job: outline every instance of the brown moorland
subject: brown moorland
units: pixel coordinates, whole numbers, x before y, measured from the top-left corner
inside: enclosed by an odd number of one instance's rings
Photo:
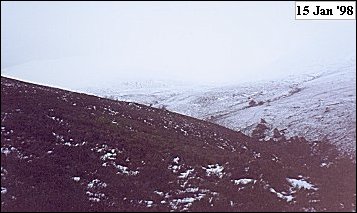
[[[259,133],[262,125],[257,127],[256,134],[260,137],[251,137],[215,124],[168,111],[134,103],[115,101],[84,94],[18,81],[9,78],[1,77],[1,211],[356,211],[356,165],[354,160],[339,155],[335,147],[325,142],[310,142],[300,137],[286,138],[278,135],[265,142]]]

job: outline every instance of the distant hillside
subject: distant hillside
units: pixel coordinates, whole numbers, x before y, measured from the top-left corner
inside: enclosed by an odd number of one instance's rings
[[[1,82],[1,211],[356,211],[356,164],[347,158],[339,157],[335,147],[318,141],[309,143],[302,137],[294,137],[287,139],[277,132],[268,141],[262,140],[265,125],[263,120],[255,128],[255,135],[250,137],[238,132],[207,122],[161,109],[153,108],[138,104],[111,100],[23,82],[2,77]]]
[[[154,89],[148,86],[141,89],[134,87],[125,90],[121,89],[120,84],[114,85],[108,85],[106,89],[101,88],[96,90],[87,88],[89,92],[104,97],[110,97],[125,101],[132,101],[156,107],[164,106],[171,111],[216,123],[234,130],[240,130],[249,136],[262,118],[272,124],[273,128],[286,129],[285,135],[290,137],[295,136],[302,136],[309,140],[325,140],[337,146],[340,151],[355,158],[356,154],[356,68],[355,61],[328,66],[319,66],[305,74],[298,74],[269,81],[264,81],[224,86],[199,87],[194,85],[186,87],[158,87]]]

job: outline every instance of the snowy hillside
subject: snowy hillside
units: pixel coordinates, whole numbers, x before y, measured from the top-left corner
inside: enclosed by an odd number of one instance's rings
[[[235,130],[240,130],[249,135],[262,118],[271,125],[271,129],[276,128],[283,131],[287,137],[296,135],[303,136],[310,140],[328,140],[337,145],[344,152],[355,153],[356,147],[356,115],[355,111],[356,103],[356,76],[355,61],[347,64],[316,68],[311,72],[282,79],[271,81],[241,84],[222,87],[223,86],[200,87],[192,85],[182,85],[150,86],[132,87],[128,86],[123,90],[123,83],[103,89],[86,88],[86,91],[102,96],[128,101],[132,101],[156,107],[164,107],[172,111],[217,123]]]
[[[310,143],[302,137],[286,138],[276,137],[263,143],[257,139],[215,124],[168,111],[130,102],[115,101],[98,97],[19,81],[1,77],[1,211],[66,212],[70,211],[79,212],[213,212],[248,212],[356,211],[356,163],[344,156],[339,156],[334,146],[326,143]]]
[[[126,101],[132,101],[159,108],[163,107],[172,111],[213,122],[235,130],[240,130],[247,134],[251,134],[256,125],[263,119],[268,123],[271,130],[278,128],[287,136],[303,136],[310,140],[327,140],[335,144],[344,152],[355,155],[356,145],[356,115],[355,111],[356,103],[356,66],[354,58],[332,65],[320,65],[301,68],[305,74],[298,74],[290,76],[282,76],[278,79],[220,86],[222,85],[184,83],[158,75],[145,76],[141,74],[121,71],[116,72],[116,76],[105,76],[107,71],[117,69],[103,61],[87,58],[88,63],[80,64],[81,58],[68,58],[48,61],[35,61],[2,69],[2,75],[35,83],[63,88],[68,90],[84,92],[104,97]],[[104,71],[98,76],[98,70]]]

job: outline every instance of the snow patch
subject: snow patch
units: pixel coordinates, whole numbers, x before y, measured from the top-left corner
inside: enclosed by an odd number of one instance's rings
[[[177,173],[178,171],[179,169],[180,171],[181,166],[179,165],[169,165],[168,169],[172,170],[173,173]]]
[[[188,177],[190,173],[194,171],[194,169],[189,169],[185,172],[181,173],[178,177],[179,178],[187,178]]]
[[[155,190],[154,193],[160,195],[160,196],[164,196],[164,193],[160,191]]]
[[[282,193],[278,192],[276,192],[274,188],[270,188],[269,190],[271,190],[269,191],[277,195],[277,197],[281,198],[282,199],[286,200],[286,202],[290,202],[292,201],[294,197],[291,195],[283,195]]]
[[[6,147],[2,147],[1,149],[1,153],[4,154],[6,155],[4,156],[6,156],[11,153],[11,150],[10,149]]]
[[[1,187],[1,194],[6,194],[7,193],[7,189],[5,187]]]
[[[173,160],[174,163],[178,164],[180,159],[179,157],[175,157]]]
[[[80,181],[80,177],[72,177],[73,180],[77,182]]]
[[[107,187],[107,184],[105,182],[101,182],[99,179],[96,179],[92,180],[92,181],[88,183],[87,187],[88,189],[95,188],[103,188]]]
[[[209,176],[215,175],[219,177],[220,178],[224,177],[222,172],[224,169],[224,167],[219,165],[220,164],[214,164],[216,165],[211,164],[213,165],[208,165],[207,168],[205,167],[201,167],[205,170],[206,170],[206,175]]]
[[[303,179],[300,179],[286,178],[289,183],[294,187],[292,188],[296,188],[300,189],[303,188],[309,190],[315,190],[315,191],[319,189],[315,187],[314,186],[314,185],[310,183]]]
[[[118,173],[119,175],[119,173],[128,175],[135,176],[139,174],[139,171],[134,171],[136,170],[130,171],[128,167],[117,164],[114,161],[113,166],[118,169],[117,175]]]
[[[153,203],[153,201],[149,200],[148,201],[144,201],[147,205],[147,207],[152,207]]]
[[[100,159],[104,161],[108,159],[111,160],[115,160],[117,155],[115,152],[109,152],[100,157]]]
[[[235,185],[239,185],[241,184],[243,185],[251,183],[251,182],[256,183],[256,180],[247,178],[242,178],[244,179],[232,180],[232,183],[233,181]]]
[[[186,187],[185,192],[191,193],[194,193],[199,191],[199,188],[198,187],[194,188],[190,187],[192,188],[187,188]]]
[[[329,168],[330,166],[331,164],[332,166],[333,162],[329,162],[327,163],[324,162],[320,164],[320,167],[324,167]]]

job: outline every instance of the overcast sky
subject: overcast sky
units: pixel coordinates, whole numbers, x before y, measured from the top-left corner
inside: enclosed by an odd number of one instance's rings
[[[5,2],[1,1],[1,67],[3,72],[32,80],[44,81],[48,78],[64,82],[71,76],[71,83],[79,79],[88,83],[94,80],[103,80],[128,77],[154,78],[170,78],[178,80],[185,80],[209,82],[242,81],[266,78],[291,73],[305,71],[306,67],[329,63],[336,63],[355,56],[356,48],[356,21],[326,20],[320,21],[295,20],[294,11],[294,2],[84,2]]]

